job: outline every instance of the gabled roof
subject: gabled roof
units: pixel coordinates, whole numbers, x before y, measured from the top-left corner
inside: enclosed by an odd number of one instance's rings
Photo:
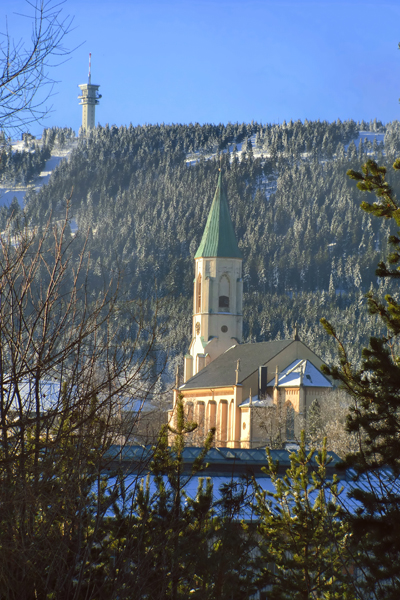
[[[270,478],[269,472],[262,472],[261,468],[267,466],[268,462],[265,447],[249,449],[229,448],[210,448],[205,457],[205,462],[207,466],[201,475],[211,476],[220,475],[239,475],[248,472],[254,472],[261,478]],[[114,471],[144,475],[149,471],[149,466],[154,454],[154,447],[150,446],[111,445],[104,454],[104,460],[103,471]],[[271,457],[274,463],[278,463],[278,473],[284,473],[290,466],[290,451],[283,449],[270,449]],[[184,473],[191,474],[193,462],[198,458],[203,449],[198,447],[185,447],[182,453]],[[342,460],[334,453],[329,451],[327,455],[331,458],[327,471],[330,477]],[[316,452],[311,459],[312,466],[318,467]],[[198,484],[198,476],[189,478],[195,480],[197,490]]]
[[[230,215],[225,189],[222,182],[222,175],[220,171],[216,190],[213,201],[200,245],[195,255],[195,258],[206,257],[210,257],[243,258],[242,254],[238,247],[234,230]]]
[[[309,360],[303,359],[297,359],[289,365],[279,374],[278,383],[279,387],[299,387],[302,382],[304,387],[332,387],[331,383]],[[275,383],[275,379],[271,379],[267,386],[273,386]]]
[[[285,340],[266,342],[239,344],[232,347],[215,359],[198,373],[179,388],[185,390],[185,389],[208,388],[230,386],[235,385],[236,381],[236,371],[237,360],[240,359],[239,383],[241,383],[257,370],[259,366],[266,364],[294,341],[290,339]]]

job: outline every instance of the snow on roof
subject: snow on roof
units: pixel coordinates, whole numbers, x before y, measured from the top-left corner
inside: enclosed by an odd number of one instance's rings
[[[230,487],[234,493],[239,493],[243,495],[240,512],[235,518],[240,519],[257,519],[254,509],[254,491],[252,483],[255,479],[258,486],[263,490],[272,493],[276,492],[276,487],[271,479],[268,469],[262,472],[261,467],[267,467],[267,456],[264,448],[251,449],[211,448],[207,454],[206,459],[208,467],[198,475],[193,476],[190,467],[203,449],[195,447],[186,447],[183,451],[183,464],[187,466],[182,475],[182,482],[185,494],[189,497],[194,499],[197,494],[200,480],[205,485],[211,483],[214,502],[218,502],[222,499],[223,491]],[[124,480],[127,497],[131,494],[136,494],[139,486],[149,486],[150,494],[155,494],[157,490],[155,478],[149,471],[149,463],[152,458],[154,449],[150,446],[112,446],[106,453],[106,458],[110,459],[115,455],[119,460],[118,467],[124,473]],[[281,449],[270,449],[272,461],[279,462],[281,476],[285,475],[286,471],[290,466],[290,458],[291,452]],[[349,502],[345,494],[349,489],[349,484],[340,477],[339,500],[344,505]],[[331,462],[328,468],[328,479],[337,471],[337,464],[341,462],[338,456],[329,451]],[[117,479],[114,475],[113,469],[107,469],[103,473],[109,475],[107,485],[110,495],[117,484]],[[316,458],[312,457],[310,465],[310,470],[317,467]],[[249,470],[239,471],[240,463],[244,463]],[[167,489],[169,489],[168,477],[162,476]],[[129,470],[125,470],[127,463],[133,467]],[[122,504],[121,497],[116,502]],[[112,516],[112,509],[107,515]]]
[[[15,386],[13,383],[5,384],[4,388],[11,401],[11,405],[13,409],[18,409],[20,401],[27,410],[34,410],[36,407],[36,380],[22,379]],[[52,380],[42,380],[38,382],[39,388],[40,409],[44,411],[55,409],[59,404],[61,400],[62,391],[60,382]]]
[[[5,384],[4,388],[10,400],[11,407],[16,411],[19,406],[20,401],[25,409],[34,411],[36,407],[36,380],[27,378],[19,380],[16,386],[12,383]],[[62,401],[63,385],[59,380],[41,380],[38,382],[39,388],[39,398],[41,411],[45,411],[58,410]],[[159,408],[148,399],[128,396],[124,397],[115,395],[115,401],[122,413],[151,413]],[[72,390],[73,395],[77,392],[76,388],[68,389],[68,395]]]
[[[251,405],[254,407],[270,407],[274,405],[273,400],[268,394],[264,399],[259,399],[258,395],[252,395],[251,400],[251,404],[250,402],[250,398],[248,398],[242,402],[239,406],[239,408],[245,407],[249,407]]]
[[[249,478],[236,475],[210,475],[205,471],[201,475],[187,476],[184,486],[184,492],[189,498],[196,499],[201,480],[204,488],[209,480],[212,485],[213,502],[218,502],[222,499],[224,491],[228,487],[232,489],[233,493],[241,493],[243,497],[239,513],[234,518],[238,520],[259,520],[254,508],[255,501],[253,489]],[[326,490],[327,498],[338,504],[347,511],[353,513],[363,507],[359,501],[349,496],[355,490],[359,488],[366,491],[374,491],[379,494],[382,486],[384,490],[389,491],[389,489],[398,494],[400,490],[399,479],[387,470],[372,476],[369,480],[365,476],[356,481],[352,480],[351,472],[348,471],[345,478],[340,478],[337,496],[333,496]],[[128,473],[124,475],[124,482],[127,495],[127,502],[124,507],[130,507],[129,495],[135,496],[140,486],[146,487],[148,483],[151,496],[157,492],[157,488],[154,475],[148,473],[146,466],[140,473]],[[276,493],[276,487],[268,474],[255,474],[254,478],[259,488],[272,494]],[[114,476],[110,476],[107,481],[107,493],[112,494],[118,484],[118,479]],[[317,491],[309,492],[309,498],[313,505],[317,499]],[[107,512],[107,516],[115,516],[111,505]],[[117,500],[117,504],[122,508],[123,501],[120,495]],[[169,488],[167,476],[162,476],[165,486]],[[277,501],[272,499],[274,505]]]
[[[201,476],[188,476],[184,485],[184,494],[193,500],[197,497],[200,483],[205,491],[208,482],[212,483],[212,496],[215,503],[220,502],[223,496],[223,491],[229,488],[235,493],[243,495],[243,500],[240,507],[239,513],[235,515],[235,519],[240,520],[252,520],[255,518],[254,507],[255,500],[254,491],[249,480],[239,476],[209,476],[205,474]],[[151,496],[157,494],[157,487],[154,475],[142,473],[142,475],[130,474],[124,476],[124,484],[127,496],[124,504],[130,509],[132,500],[129,499],[135,497],[141,485],[145,490],[147,485]],[[274,493],[275,488],[270,478],[263,477],[256,481],[262,489]],[[107,487],[106,494],[112,495],[118,488],[118,479],[115,477],[110,477],[107,482]],[[162,479],[167,490],[170,490],[168,477],[164,475]],[[119,494],[117,500],[117,504],[121,509],[124,502]],[[107,516],[111,517],[115,514],[111,505],[106,514]]]
[[[280,373],[278,377],[278,383],[280,387],[299,387],[302,382],[304,387],[320,387],[331,388],[332,384],[310,361],[297,359],[293,362]],[[275,383],[275,379],[272,379],[267,385],[272,387]]]

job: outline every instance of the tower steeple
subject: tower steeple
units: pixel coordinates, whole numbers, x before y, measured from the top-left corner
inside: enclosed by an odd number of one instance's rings
[[[220,170],[216,189],[201,242],[195,256],[194,300],[193,306],[191,353],[185,356],[185,382],[230,347],[242,341],[242,297],[243,293],[242,270],[242,254],[238,246],[229,210],[227,198]]]
[[[238,246],[233,226],[230,215],[225,189],[222,180],[222,174],[220,170],[216,190],[200,245],[195,255],[195,259],[199,258],[214,257],[236,258],[240,259],[244,258]]]

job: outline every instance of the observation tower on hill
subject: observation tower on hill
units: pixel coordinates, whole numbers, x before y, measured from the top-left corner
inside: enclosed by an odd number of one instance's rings
[[[95,127],[95,108],[99,103],[99,101],[102,96],[98,93],[99,85],[95,85],[91,83],[91,54],[89,54],[89,61],[88,84],[81,84],[78,86],[83,94],[78,97],[82,106],[82,126],[83,130],[88,131]]]

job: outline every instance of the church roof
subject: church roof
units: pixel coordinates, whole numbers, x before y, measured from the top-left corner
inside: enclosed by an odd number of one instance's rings
[[[265,364],[271,360],[288,346],[295,341],[290,339],[288,340],[241,344],[236,345],[226,351],[215,359],[198,373],[181,386],[181,389],[189,389],[221,387],[236,385],[236,372],[237,360],[240,359],[239,384],[245,380],[261,366]]]
[[[200,245],[195,255],[195,258],[206,257],[244,258],[238,246],[233,226],[230,215],[225,189],[222,182],[222,175],[220,171],[216,190],[213,201]]]

